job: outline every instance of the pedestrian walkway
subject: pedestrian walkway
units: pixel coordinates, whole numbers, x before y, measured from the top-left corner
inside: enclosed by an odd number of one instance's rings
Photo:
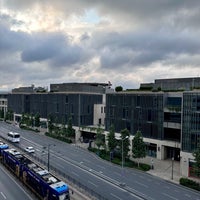
[[[179,184],[179,179],[181,178],[180,171],[180,162],[176,161],[173,161],[173,165],[171,159],[163,160],[159,160],[148,156],[140,160],[141,163],[145,163],[150,165],[154,167],[146,173],[148,173],[166,180],[171,181],[175,183]]]

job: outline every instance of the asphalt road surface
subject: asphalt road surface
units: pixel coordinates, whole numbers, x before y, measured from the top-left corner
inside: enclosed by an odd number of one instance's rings
[[[15,126],[0,122],[0,132],[1,136],[6,137],[6,133],[9,131],[15,131],[21,133],[21,140],[19,144],[19,148],[24,148],[27,146],[33,146],[35,149],[35,156],[40,157],[48,162],[48,146],[49,148],[49,164],[63,173],[67,174],[74,179],[85,185],[89,189],[94,191],[105,199],[114,200],[118,199],[121,200],[143,199],[154,200],[200,200],[200,193],[184,187],[150,175],[144,172],[132,169],[122,168],[111,163],[101,159],[97,156],[72,144],[67,144],[34,132],[22,130]]]
[[[18,199],[29,200],[33,200],[36,198],[31,197],[25,190],[18,182],[18,181],[13,178],[12,175],[10,175],[0,164],[0,200],[14,200]]]

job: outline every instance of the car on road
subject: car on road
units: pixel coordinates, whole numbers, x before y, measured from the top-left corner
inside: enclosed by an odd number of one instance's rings
[[[27,148],[26,146],[24,150],[29,153],[34,153],[35,151],[33,147],[29,146]]]

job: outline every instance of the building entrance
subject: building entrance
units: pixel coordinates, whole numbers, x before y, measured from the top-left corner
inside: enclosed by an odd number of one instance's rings
[[[167,147],[166,146],[167,155],[167,159],[174,157],[174,160],[179,161],[180,161],[180,149],[179,148]]]

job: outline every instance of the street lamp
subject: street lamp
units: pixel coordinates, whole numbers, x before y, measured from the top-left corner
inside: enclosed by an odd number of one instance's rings
[[[116,140],[121,140],[122,142],[122,147],[121,152],[122,150],[121,154],[122,152],[122,159],[121,164],[122,162],[121,166],[123,171],[124,163],[124,154],[123,156],[124,152],[123,153],[124,149],[123,144],[124,140],[129,138],[129,136],[127,136],[123,138],[119,138],[115,137]]]
[[[125,138],[121,138],[122,144],[122,172],[123,170],[124,159],[123,150],[123,141],[126,139],[128,139],[129,136],[126,136]]]
[[[48,170],[49,172],[50,164],[50,146],[57,146],[54,144],[48,144],[48,163],[47,164]],[[45,148],[47,147],[42,147]]]

